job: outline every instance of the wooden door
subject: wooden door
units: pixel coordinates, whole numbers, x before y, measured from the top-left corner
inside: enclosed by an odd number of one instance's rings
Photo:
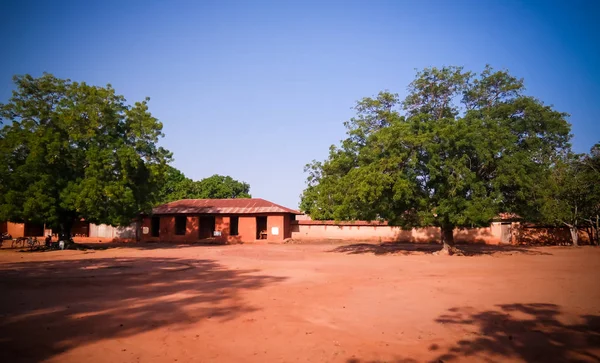
[[[202,239],[209,238],[213,237],[213,235],[215,228],[215,217],[213,216],[201,216],[199,222],[199,238]]]

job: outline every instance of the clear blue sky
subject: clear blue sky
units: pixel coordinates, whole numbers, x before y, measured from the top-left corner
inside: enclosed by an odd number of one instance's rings
[[[561,111],[571,113],[574,150],[584,153],[600,138],[600,1],[297,1],[9,1],[0,2],[1,49],[0,102],[6,102],[13,87],[11,75],[28,73],[39,77],[44,70],[59,77],[101,85],[110,83],[131,102],[151,96],[150,111],[164,123],[163,145],[174,152],[174,165],[195,180],[218,173],[251,183],[251,194],[291,207],[296,207],[305,181],[303,166],[313,159],[325,159],[329,145],[345,137],[342,123],[354,114],[350,108],[356,100],[385,89],[403,94],[417,67],[462,65],[471,70],[480,70],[487,63],[525,78],[528,92]]]

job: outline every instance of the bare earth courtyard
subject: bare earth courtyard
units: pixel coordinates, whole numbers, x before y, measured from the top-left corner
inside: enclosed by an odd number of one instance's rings
[[[432,246],[400,245],[235,245],[231,246],[127,245],[102,250],[33,252],[0,249],[0,361],[5,362],[428,362],[472,361],[477,362],[535,362],[600,362],[600,248],[586,247],[507,248],[469,247],[467,256],[434,256]]]

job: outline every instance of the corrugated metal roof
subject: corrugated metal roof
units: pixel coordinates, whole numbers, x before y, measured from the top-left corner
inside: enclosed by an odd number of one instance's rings
[[[282,206],[260,198],[240,198],[238,199],[185,199],[176,201],[161,205],[153,209],[153,214],[254,214],[277,213],[283,213],[300,214],[300,212]]]
[[[500,213],[493,219],[496,220],[517,220],[522,218],[518,215],[514,213]]]

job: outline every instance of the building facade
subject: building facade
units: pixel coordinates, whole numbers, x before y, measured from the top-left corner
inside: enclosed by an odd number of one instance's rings
[[[291,223],[299,212],[259,198],[242,198],[238,199],[186,199],[164,204],[153,209],[152,214],[142,218],[140,241],[146,242],[186,242],[231,243],[260,241],[275,242],[282,242],[287,238],[291,238]]]
[[[289,238],[298,242],[321,242],[326,241],[379,243],[388,242],[432,243],[441,241],[440,229],[436,227],[417,228],[408,230],[379,221],[317,221],[296,211],[265,200],[256,199],[200,199],[176,201],[156,207],[151,215],[144,216],[129,226],[115,227],[108,225],[98,225],[81,220],[73,224],[72,235],[75,242],[160,242],[191,243],[195,242],[214,243],[232,243],[261,241],[270,242],[282,242]],[[513,215],[502,214],[487,227],[455,229],[454,238],[456,243],[511,244],[571,244],[571,237],[568,228],[541,226],[523,223]],[[24,237],[43,237],[51,234],[56,237],[57,232],[47,228],[44,224],[0,222],[0,232],[8,232],[13,238]],[[589,237],[584,230],[579,230],[580,244],[589,243]]]
[[[81,220],[74,223],[71,230],[71,236],[77,242],[91,242],[134,241],[137,239],[139,223],[134,222],[130,226],[118,227],[102,224],[98,225]],[[44,224],[25,222],[26,223],[10,222],[0,222],[0,233],[8,233],[12,238],[27,237],[44,237],[50,235],[56,238],[59,231],[50,228]]]

